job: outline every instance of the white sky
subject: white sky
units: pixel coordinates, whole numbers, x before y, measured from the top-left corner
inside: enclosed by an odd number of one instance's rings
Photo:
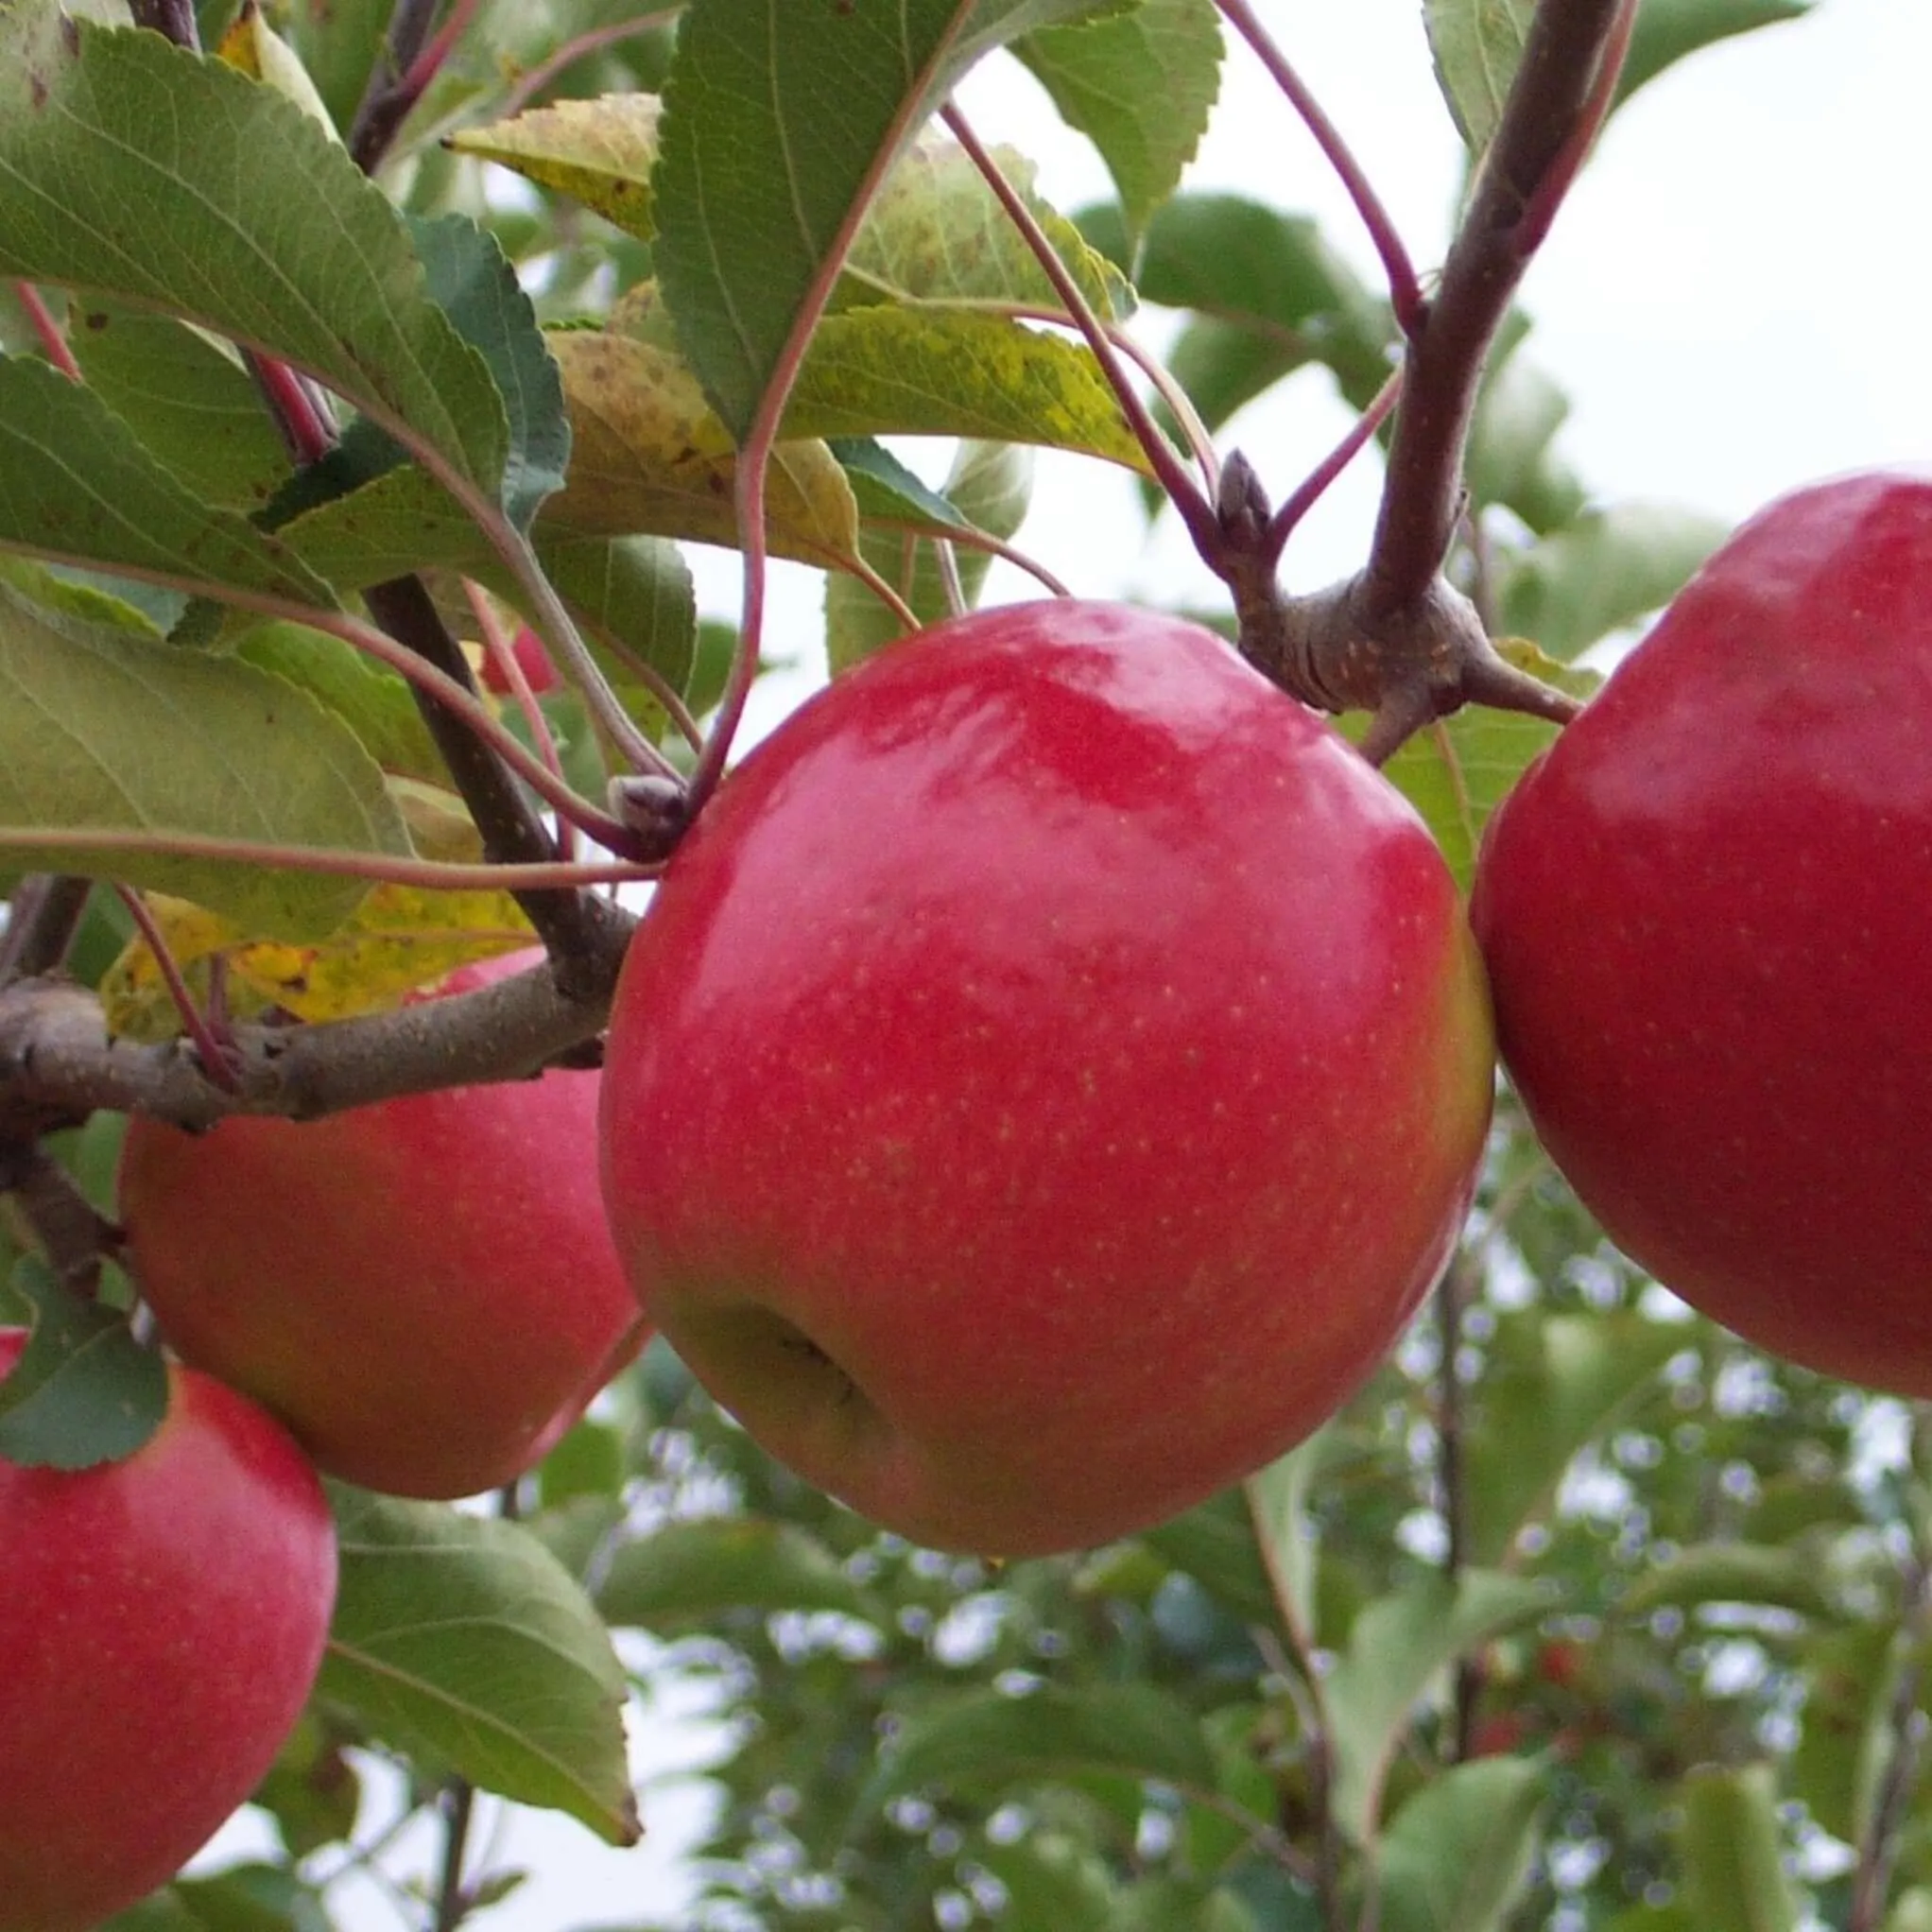
[[[1615,119],[1520,295],[1538,324],[1527,350],[1570,394],[1576,407],[1561,446],[1585,485],[1604,500],[1646,495],[1739,518],[1787,487],[1848,467],[1932,461],[1932,363],[1917,332],[1932,310],[1923,209],[1932,181],[1932,118],[1923,94],[1932,64],[1932,7],[1920,0],[1822,0],[1812,17],[1707,51],[1653,84]],[[1440,259],[1458,173],[1456,139],[1435,88],[1414,0],[1262,0],[1262,15],[1355,149],[1422,266]],[[547,1932],[622,1924],[674,1906],[676,1853],[697,1816],[690,1788],[646,1787],[647,1847],[614,1854],[565,1820],[522,1814],[498,1851],[540,1874],[510,1901],[474,1920],[479,1932]],[[1130,480],[1095,463],[1043,460],[1033,517],[1019,540],[1080,592],[1172,601],[1216,594],[1169,517],[1148,545]],[[1218,120],[1188,185],[1233,188],[1324,218],[1330,237],[1372,278],[1375,259],[1308,141],[1242,55],[1234,55]],[[1069,209],[1104,191],[1104,175],[1010,61],[994,60],[975,76],[962,100],[983,136],[1009,141],[1041,161],[1041,191]],[[1347,424],[1315,371],[1239,416],[1221,440],[1246,448],[1279,501]],[[1374,509],[1374,470],[1363,462],[1328,495],[1287,553],[1289,582],[1308,588],[1359,563]],[[816,681],[817,577],[781,565],[775,574],[772,650],[807,649],[809,669],[758,693],[752,729],[766,729]],[[660,1711],[638,1726],[639,1768],[690,1754],[689,1724]],[[713,554],[699,560],[706,608],[735,611],[736,561]],[[354,1932],[387,1932],[394,1917],[373,1895],[348,1916]],[[992,595],[1026,595],[1023,581],[994,578]]]

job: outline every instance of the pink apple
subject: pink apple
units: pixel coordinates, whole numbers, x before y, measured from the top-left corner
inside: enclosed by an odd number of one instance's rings
[[[284,1419],[325,1471],[380,1492],[433,1498],[469,1494],[510,1481],[543,1455],[609,1377],[640,1349],[645,1334],[601,1214],[595,1164],[596,1073],[553,1070],[538,1079],[415,1095],[300,1125],[268,1118],[233,1118],[198,1137],[145,1118],[130,1121],[119,1178],[133,1271],[168,1343],[182,1356],[250,1393]],[[444,990],[456,992],[531,964],[526,953],[454,975]]]
[[[1326,1419],[1381,1358],[1444,1263],[1467,1207],[1491,1107],[1492,1053],[1486,995],[1454,881],[1413,810],[1345,742],[1201,629],[1122,607],[1064,602],[999,610],[934,629],[833,683],[746,760],[676,853],[625,963],[609,1040],[602,1116],[604,1188],[619,1247],[647,1310],[714,1394],[775,1455],[879,1523],[923,1542],[1012,1556],[1095,1544],[1164,1519],[1272,1458]]]
[[[1547,1151],[1618,1246],[1692,1304],[1766,1349],[1828,1373],[1916,1396],[1932,1396],[1932,1223],[1920,1205],[1932,1148],[1932,481],[1863,474],[1807,489],[1771,505],[1721,548],[1492,819],[1480,859],[1473,915],[1492,973],[1503,1057]]]
[[[253,1791],[302,1712],[323,1653],[336,1585],[336,1541],[316,1473],[285,1430],[255,1405],[203,1374],[176,1366],[169,1370],[170,1409],[156,1436],[127,1460],[78,1472],[0,1465],[0,1932],[85,1932],[168,1880]],[[0,1376],[12,1369],[26,1340],[21,1330],[0,1331]]]

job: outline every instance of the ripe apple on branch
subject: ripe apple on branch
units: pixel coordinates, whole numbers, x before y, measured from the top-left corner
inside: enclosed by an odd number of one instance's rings
[[[1016,1626],[1034,1582],[1108,1663],[1095,1686],[1047,1682],[1064,1628],[960,1707],[915,1680],[785,1761],[802,1783],[830,1765],[852,1841],[957,1770],[1028,1790],[1069,1739],[1162,1814],[1192,1869],[1151,1905],[1145,1845],[1067,1854],[1057,1814],[1026,1825],[1055,1898],[1099,1923],[1202,1923],[1248,1895],[1219,1877],[1245,1857],[1266,1866],[1277,1918],[1435,1925],[1452,1872],[1470,1927],[1501,1925],[1545,1829],[1516,1713],[1484,1716],[1471,1658],[1550,1609],[1536,1571],[1572,1458],[1592,1450],[1656,1379],[1559,1316],[1524,1344],[1490,1268],[1549,1182],[1513,1101],[1492,1130],[1493,981],[1503,1056],[1555,1163],[1636,1262],[1719,1320],[1831,1371],[1922,1394],[1925,1256],[1898,1209],[1921,1167],[1924,491],[1900,478],[1857,478],[1786,500],[1724,549],[1587,708],[1580,680],[1509,636],[1510,556],[1492,511],[1576,534],[1475,481],[1492,381],[1514,346],[1509,310],[1607,117],[1675,56],[1780,9],[1431,2],[1431,48],[1470,149],[1470,178],[1440,276],[1421,273],[1363,170],[1248,0],[895,8],[712,0],[568,33],[413,2],[346,60],[349,9],[132,4],[138,32],[68,20],[50,0],[0,5],[0,264],[38,353],[0,358],[0,1194],[18,1242],[129,1346],[169,1349],[173,1406],[144,1447],[73,1480],[0,1458],[0,1527],[45,1545],[1,1647],[33,1663],[17,1704],[0,1691],[0,1932],[77,1929],[167,1876],[268,1760],[322,1643],[325,1522],[294,1458],[281,1495],[198,1561],[274,1574],[234,1613],[236,1664],[293,1628],[301,1667],[260,1665],[270,1710],[214,1723],[150,1602],[124,1638],[146,1681],[126,1690],[180,1820],[148,1820],[97,1735],[72,1755],[57,1711],[85,1703],[100,1661],[61,1647],[66,1580],[95,1544],[128,1573],[85,1600],[91,1631],[141,1608],[149,1536],[95,1530],[82,1493],[145,1497],[220,1406],[259,1398],[330,1473],[376,1491],[441,1499],[499,1487],[498,1518],[338,1495],[344,1582],[322,1705],[345,1736],[432,1768],[443,1827],[437,1932],[488,1895],[468,1869],[479,1787],[571,1809],[612,1839],[635,1835],[604,1621],[717,1612],[741,1661],[767,1645],[809,1685],[842,1646],[893,1685],[933,1607],[873,1591],[893,1568],[982,1578],[938,1549],[1001,1559],[1093,1553],[998,1596]],[[1214,410],[1127,333],[1130,274],[1174,276],[1175,306],[1232,325],[1200,258],[1226,211],[1135,181],[1094,103],[1216,81],[1227,26],[1343,182],[1388,283],[1319,317],[1354,425],[1278,503]],[[1155,482],[1227,590],[1227,641],[1191,623],[1064,595],[966,455],[942,490],[912,474],[887,437],[1041,442],[1100,456]],[[509,890],[543,947],[508,967],[465,967],[444,997],[374,986],[317,1015],[236,1009],[242,955],[284,946],[305,966],[390,943],[428,958],[477,937],[438,894]],[[957,82],[1011,42],[1117,170],[1116,248],[1052,210],[1019,159],[979,138]],[[821,564],[843,670],[738,761],[769,554]],[[1876,1932],[1901,1839],[1918,1663],[1872,1722],[1843,1825],[1855,1932]],[[1342,466],[1379,442],[1383,496],[1362,569],[1308,594],[1282,580],[1286,546]],[[80,964],[132,906],[181,1038],[112,1035]],[[455,213],[485,157],[595,210],[525,252]],[[702,1447],[648,1392],[676,1381],[663,1353],[541,1462],[655,1324],[734,1423]],[[675,541],[727,543],[744,559],[742,623],[714,681]],[[1341,1573],[1352,1468],[1397,1466],[1413,1506],[1359,1577]],[[681,15],[657,81],[565,111],[514,112]],[[144,892],[215,906],[244,937],[195,976],[172,957]],[[60,1136],[106,1112],[130,1116],[111,1211]],[[1932,1648],[1932,1538],[1887,1578],[1913,1659]],[[1052,596],[971,613],[985,561],[1032,567]],[[1751,1827],[1703,1835],[1761,1847],[1776,1838],[1753,1766],[1716,1774]],[[74,1793],[102,1793],[96,1891],[76,1877]],[[888,1534],[801,1501],[737,1428]],[[1436,1360],[1386,1367],[1432,1283]],[[1146,1658],[1202,1665],[1147,1720]],[[1562,1730],[1580,1755],[1619,1740],[1598,1710]],[[403,895],[401,935],[372,932],[365,888]],[[971,1887],[1010,1850],[986,1821]],[[287,1562],[250,1541],[298,1517]]]

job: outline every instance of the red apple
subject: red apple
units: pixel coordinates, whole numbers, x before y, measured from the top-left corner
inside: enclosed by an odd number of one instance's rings
[[[133,1270],[168,1342],[181,1355],[254,1396],[285,1421],[323,1470],[379,1492],[450,1498],[508,1483],[540,1458],[613,1371],[639,1350],[644,1332],[602,1216],[595,1173],[596,1072],[551,1070],[539,1079],[418,1095],[299,1125],[270,1118],[233,1118],[198,1136],[139,1117],[129,1123],[118,1182]],[[460,991],[531,964],[528,952],[452,975],[443,991]]]
[[[541,639],[529,626],[519,627],[511,645],[512,652],[533,695],[540,696],[559,685],[559,675]],[[493,653],[486,651],[481,667],[481,681],[486,690],[498,696],[509,696],[511,685]]]
[[[602,1118],[604,1187],[619,1247],[648,1314],[713,1392],[772,1453],[876,1521],[922,1542],[1011,1556],[1092,1544],[1161,1520],[1264,1463],[1327,1418],[1381,1357],[1442,1265],[1465,1212],[1491,1108],[1492,1044],[1481,975],[1449,871],[1411,808],[1346,743],[1201,629],[1122,607],[1064,602],[998,610],[937,628],[834,682],[745,761],[672,858],[625,964],[608,1044]]]
[[[1689,1302],[1766,1349],[1825,1372],[1912,1395],[1932,1396],[1932,1221],[1920,1205],[1932,1151],[1932,482],[1866,474],[1806,489],[1766,509],[1720,549],[1491,821],[1479,864],[1473,916],[1491,968],[1504,1061],[1549,1154],[1619,1247]]]
[[[171,1366],[169,1413],[150,1441],[126,1460],[74,1473],[0,1463],[0,1932],[83,1932],[166,1882],[250,1794],[301,1714],[322,1655],[336,1587],[336,1546],[330,1514],[313,1469],[285,1430],[252,1403],[205,1375]],[[26,1336],[0,1330],[0,1376],[14,1367]]]

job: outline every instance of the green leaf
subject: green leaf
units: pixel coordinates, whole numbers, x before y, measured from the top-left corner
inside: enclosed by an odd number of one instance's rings
[[[1552,1594],[1544,1583],[1489,1571],[1465,1570],[1452,1584],[1440,1575],[1428,1574],[1369,1604],[1354,1620],[1346,1650],[1324,1682],[1323,1693],[1337,1762],[1334,1807],[1337,1823],[1358,1843],[1368,1843],[1375,1832],[1384,1776],[1411,1710],[1440,1672],[1474,1647],[1539,1618],[1551,1608]]]
[[[206,1877],[177,1879],[170,1889],[171,1901],[187,1914],[187,1922],[198,1932],[331,1932],[331,1922],[320,1894],[291,1871],[273,1865],[251,1863],[235,1866]]]
[[[1133,13],[1071,27],[1040,30],[1016,42],[1012,50],[1043,85],[1064,121],[1093,141],[1114,181],[1130,234],[1139,234],[1156,207],[1173,194],[1188,163],[1194,158],[1218,94],[1224,47],[1214,0],[1145,0]]]
[[[1803,1915],[1796,1890],[1784,1868],[1775,1781],[1768,1767],[1753,1766],[1742,1768],[1699,1770],[1686,1777],[1682,1785],[1683,1813],[1680,1837],[1683,1889],[1690,1918],[1699,1932],[1795,1932]]]
[[[1766,1604],[1823,1619],[1835,1617],[1839,1611],[1815,1551],[1802,1546],[1768,1546],[1716,1541],[1687,1546],[1630,1582],[1617,1601],[1620,1614],[1638,1619],[1664,1606],[1687,1607],[1709,1603]]]
[[[1104,1862],[1092,1848],[1069,1833],[1041,1826],[1009,1845],[984,1838],[975,1845],[972,1858],[997,1877],[1009,1901],[1000,1923],[1016,1932],[1117,1932],[1118,1897]]]
[[[136,1341],[125,1314],[72,1293],[39,1258],[28,1256],[16,1263],[9,1286],[32,1310],[30,1336],[14,1367],[0,1381],[0,1459],[21,1466],[74,1471],[126,1458],[145,1445],[163,1423],[168,1404],[168,1377],[162,1356]]]
[[[409,838],[377,768],[350,730],[313,698],[252,664],[188,650],[33,604],[0,580],[0,862],[44,867],[52,847],[26,835],[60,834],[59,868],[158,889],[221,912],[264,937],[320,938],[353,911],[367,888],[354,878],[170,855],[161,848],[168,837],[240,840],[407,856]],[[89,845],[89,835],[113,834],[113,842]]]
[[[411,217],[410,233],[424,269],[430,297],[483,357],[503,401],[509,431],[498,496],[511,524],[526,531],[541,502],[562,486],[570,454],[570,431],[561,375],[537,325],[535,310],[496,242],[467,216]]]
[[[1617,105],[1682,58],[1720,40],[1780,22],[1802,18],[1811,10],[1813,0],[1642,0],[1616,93]]]
[[[1532,639],[1550,657],[1568,661],[1596,641],[1666,604],[1728,533],[1728,525],[1706,515],[1663,505],[1631,502],[1587,513],[1505,563],[1497,574],[1501,620],[1508,632]]]
[[[539,525],[537,551],[548,578],[576,618],[605,672],[633,716],[654,715],[657,706],[626,663],[612,654],[613,649],[650,665],[681,694],[688,683],[696,653],[697,621],[695,592],[690,568],[675,544],[655,537],[580,538]],[[517,602],[514,587],[504,582],[501,591]]]
[[[1281,1614],[1267,1568],[1257,1544],[1255,1526],[1240,1490],[1226,1492],[1144,1534],[1140,1540],[1176,1568],[1191,1576],[1225,1606],[1249,1622],[1268,1626],[1277,1622]]]
[[[1501,1316],[1492,1341],[1473,1427],[1465,1446],[1469,1546],[1474,1562],[1500,1564],[1522,1528],[1549,1511],[1565,1469],[1585,1445],[1604,1434],[1647,1391],[1657,1371],[1687,1343],[1683,1328],[1619,1310],[1561,1316],[1535,1309]]]
[[[1896,1632],[1889,1620],[1819,1631],[1802,1648],[1805,1691],[1800,1737],[1785,1768],[1789,1795],[1804,1803],[1817,1825],[1844,1843],[1858,1845],[1867,1842],[1884,1776],[1894,1748],[1891,1711],[1902,1664]]]
[[[1439,84],[1462,140],[1474,155],[1480,155],[1492,136],[1518,65],[1535,0],[1425,0],[1424,18]]]
[[[307,692],[348,726],[383,772],[447,788],[451,777],[403,677],[337,637],[289,622],[274,622],[249,629],[231,642],[234,656]]]
[[[942,527],[967,525],[1003,540],[1013,535],[1025,514],[1030,493],[1031,454],[1022,447],[995,442],[963,442],[941,497],[934,495],[903,471],[897,504],[918,515],[912,526],[869,526],[861,534],[861,552],[923,622],[936,622],[949,614],[949,600],[935,544],[913,534],[939,520],[928,502],[946,517]],[[857,578],[841,575],[829,578],[826,586],[826,644],[831,669],[837,675],[903,635],[897,614]],[[953,554],[957,584],[969,609],[975,603],[991,560],[985,550],[955,544]],[[851,474],[871,476],[876,493],[883,474],[877,460],[893,461],[885,452],[867,444],[869,470],[854,473],[849,442],[833,445]],[[854,484],[863,509],[869,499]]]
[[[95,392],[37,361],[0,358],[0,547],[140,577],[214,597],[232,594],[330,609],[336,601],[329,587],[274,537],[263,533],[236,511],[204,502],[150,455]]]
[[[595,1609],[556,1560],[520,1526],[436,1505],[399,1501],[331,1485],[341,1553],[337,1603],[318,1688],[320,1695],[352,1710],[376,1734],[506,1798],[566,1812],[612,1843],[634,1843],[640,1833],[627,1766],[622,1720],[625,1678]]]
[[[729,439],[682,362],[658,347],[603,331],[571,331],[552,337],[570,402],[576,440],[569,483],[548,509],[556,526],[577,534],[627,535],[643,532],[736,545],[733,485],[735,460]],[[857,538],[857,511],[842,470],[822,441],[782,442],[773,453],[767,487],[768,526],[772,553],[834,568],[854,557]]]
[[[906,434],[1026,442],[1095,456],[1145,473],[1148,463],[1089,348],[993,315],[879,307],[845,310],[821,321],[786,409],[784,426],[787,438]]]
[[[562,99],[499,122],[456,130],[447,143],[453,149],[504,165],[538,183],[573,197],[624,232],[647,242],[656,233],[651,174],[657,156],[661,101],[652,94],[609,95],[591,100]]]
[[[793,334],[835,271],[865,204],[906,143],[978,57],[1025,32],[1100,11],[1090,0],[902,0],[894,7],[802,8],[784,0],[696,0],[684,15],[672,70],[665,86],[657,172],[658,268],[681,341],[712,404],[734,438],[743,439]]]
[[[1251,1478],[1244,1487],[1256,1536],[1274,1592],[1282,1597],[1277,1613],[1304,1644],[1316,1640],[1316,1573],[1319,1558],[1317,1531],[1308,1505],[1310,1490],[1337,1449],[1335,1434],[1323,1428]]]
[[[1458,1765],[1439,1775],[1406,1803],[1381,1835],[1376,1850],[1380,1923],[1385,1932],[1496,1932],[1528,1880],[1549,1793],[1548,1768],[1535,1760],[1502,1756]]]
[[[868,1613],[867,1598],[822,1543],[796,1526],[756,1518],[735,1517],[671,1524],[618,1548],[596,1593],[599,1609],[612,1624],[657,1629],[702,1621],[730,1609],[833,1611],[862,1617]]]
[[[992,1791],[1078,1772],[1106,1771],[1166,1782],[1183,1790],[1211,1791],[1215,1782],[1215,1762],[1199,1725],[1185,1705],[1146,1684],[1113,1684],[1070,1689],[1049,1686],[1017,1697],[980,1691],[935,1705],[906,1722],[881,1757],[855,1807],[858,1817],[869,1817],[894,1797],[929,1786]]]
[[[1137,262],[1137,285],[1144,301],[1199,313],[1173,346],[1168,364],[1211,429],[1283,376],[1314,362],[1331,369],[1344,396],[1358,407],[1367,405],[1389,374],[1390,328],[1385,308],[1337,253],[1327,246],[1316,222],[1233,195],[1182,195],[1157,211]]]
[[[1569,414],[1570,402],[1550,377],[1520,354],[1492,357],[1492,370],[1479,397],[1465,461],[1465,475],[1473,505],[1479,509],[1492,505],[1507,507],[1535,533],[1545,533],[1574,520],[1583,509],[1584,492],[1573,474],[1551,453],[1555,436]]]
[[[159,35],[64,22],[52,0],[23,0],[0,16],[0,274],[78,287],[185,318],[304,368],[487,499],[502,481],[507,446],[506,408],[486,363],[432,299],[401,215],[313,119],[272,89],[178,48]]]
[[[1068,313],[1061,296],[973,160],[957,142],[921,138],[895,163],[869,207],[845,260],[833,302],[834,310],[876,304],[882,297],[906,303],[953,306],[968,304]],[[990,149],[991,159],[1026,205],[1088,303],[1103,320],[1124,320],[1133,308],[1133,294],[1116,266],[1089,243],[1078,227],[1035,192],[1036,164],[1009,147]]]
[[[88,386],[189,492],[213,503],[250,512],[260,508],[289,472],[289,456],[235,352],[184,322],[100,301],[90,301],[78,307],[69,343]]]
[[[1475,704],[1425,727],[1406,741],[1384,767],[1385,774],[1422,814],[1459,885],[1467,891],[1473,880],[1483,830],[1489,819],[1530,762],[1553,742],[1560,727],[1523,713]],[[1588,697],[1600,681],[1594,674],[1568,669],[1520,640],[1505,639],[1498,646],[1499,653],[1519,668],[1577,697]],[[1352,716],[1338,725],[1345,734],[1357,738],[1368,729],[1367,716]]]

